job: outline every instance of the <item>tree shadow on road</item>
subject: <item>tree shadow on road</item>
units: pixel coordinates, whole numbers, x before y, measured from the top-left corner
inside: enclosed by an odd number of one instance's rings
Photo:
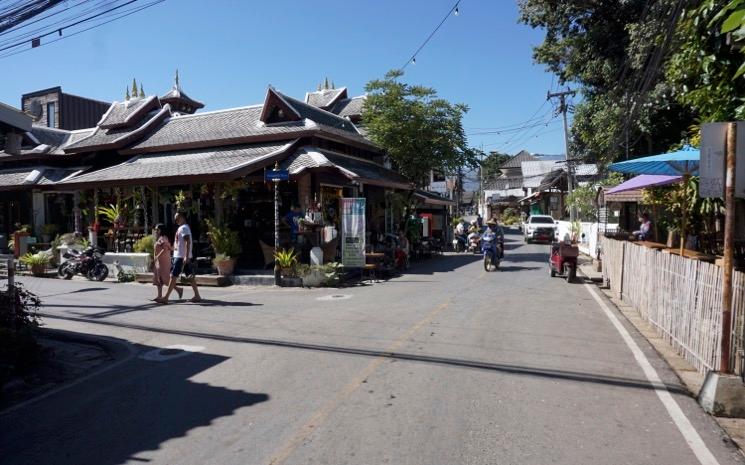
[[[148,457],[135,457],[144,452],[158,450],[164,442],[185,436],[194,429],[210,425],[219,418],[233,415],[239,409],[270,400],[267,394],[234,390],[189,380],[194,376],[224,362],[228,357],[202,353],[191,354],[159,362],[153,362],[134,358],[106,372],[82,382],[71,389],[64,390],[9,413],[0,424],[0,448],[3,452],[3,464],[115,465],[131,461],[149,462]],[[138,351],[146,352],[160,349],[152,346],[137,346]]]
[[[87,319],[44,314],[40,315],[45,318],[82,322],[167,334],[173,334],[228,342],[268,346],[290,349],[307,350],[361,356],[385,358],[490,371],[508,374],[616,386],[630,388],[655,390],[663,387],[650,384],[647,380],[627,378],[594,373],[560,370],[547,367],[532,367],[453,358],[396,352],[391,352],[357,348],[306,343],[290,341],[242,337],[144,326],[140,325],[106,321],[96,321]],[[678,385],[665,385],[664,388],[671,392],[688,395],[688,390]]]

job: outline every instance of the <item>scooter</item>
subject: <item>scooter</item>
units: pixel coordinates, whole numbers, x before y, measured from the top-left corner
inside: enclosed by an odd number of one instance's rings
[[[499,249],[500,247],[498,243],[496,234],[490,231],[486,231],[481,237],[481,250],[484,256],[483,260],[484,268],[486,272],[492,271],[493,266],[495,270],[499,270],[500,261],[502,253]]]
[[[105,280],[108,275],[108,268],[102,261],[102,257],[105,253],[101,248],[90,246],[81,252],[74,249],[69,249],[62,256],[68,260],[58,266],[58,275],[63,279],[68,280],[78,273],[86,277],[90,280],[101,281]]]
[[[573,245],[569,242],[564,242],[553,242],[551,245],[551,254],[549,262],[550,276],[554,277],[558,275],[565,277],[567,282],[570,283],[576,279],[577,259],[579,254],[579,250],[577,246]]]

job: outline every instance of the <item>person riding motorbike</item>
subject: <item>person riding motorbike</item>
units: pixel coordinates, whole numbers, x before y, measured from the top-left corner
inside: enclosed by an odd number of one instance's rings
[[[460,219],[456,226],[454,230],[454,240],[453,245],[455,250],[465,250],[467,246],[467,241],[465,223],[463,219]]]
[[[504,258],[504,233],[503,229],[495,218],[492,218],[487,221],[487,229],[485,233],[492,232],[496,235],[497,239],[498,248],[500,259]]]

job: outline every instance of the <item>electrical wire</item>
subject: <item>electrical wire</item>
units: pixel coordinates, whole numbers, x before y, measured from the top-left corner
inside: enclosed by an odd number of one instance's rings
[[[93,20],[113,11],[122,8],[140,0],[129,0],[124,3],[111,8],[103,12],[99,13],[93,15],[77,21],[66,26],[65,28],[70,28],[89,21]],[[12,45],[8,45],[4,47],[0,47],[0,52],[2,52],[18,46],[22,45],[28,41],[23,41]],[[55,30],[37,36],[33,39],[40,39],[59,32]],[[62,28],[58,30],[61,32]]]
[[[120,14],[113,18],[93,25],[89,27],[41,44],[40,46],[47,45],[63,40],[102,26],[139,12],[160,3],[162,3],[166,0],[156,0],[152,2],[132,9],[117,12]],[[26,49],[6,52],[5,54],[0,54],[0,59],[16,55],[33,49]],[[131,0],[136,1],[138,0]]]
[[[416,62],[416,57],[421,50],[426,46],[445,22],[453,13],[458,11],[459,3],[463,0],[457,0],[448,12],[434,29],[425,40],[400,69],[402,72],[410,64]]]

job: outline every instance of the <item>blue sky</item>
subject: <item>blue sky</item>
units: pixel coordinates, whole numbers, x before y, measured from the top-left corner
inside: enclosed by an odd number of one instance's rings
[[[366,81],[383,76],[389,69],[401,67],[452,6],[455,0],[374,0],[340,1],[273,0],[268,2],[213,0],[168,0],[147,10],[74,37],[0,60],[3,71],[0,101],[19,107],[21,93],[61,85],[64,91],[108,101],[121,99],[133,76],[143,83],[146,93],[165,93],[171,86],[175,68],[180,69],[182,88],[191,96],[206,103],[205,111],[261,103],[268,84],[300,99],[327,76],[338,86],[346,86],[354,96],[362,93]],[[517,3],[510,0],[461,0],[458,16],[451,17],[406,70],[405,81],[435,87],[443,98],[470,106],[464,122],[471,146],[514,153],[523,148],[536,153],[564,153],[560,118],[553,118],[548,125],[503,134],[477,134],[540,117],[539,124],[551,118],[551,106],[544,103],[548,89],[557,85],[543,67],[533,64],[531,47],[541,42],[543,33],[517,23],[518,13]]]

